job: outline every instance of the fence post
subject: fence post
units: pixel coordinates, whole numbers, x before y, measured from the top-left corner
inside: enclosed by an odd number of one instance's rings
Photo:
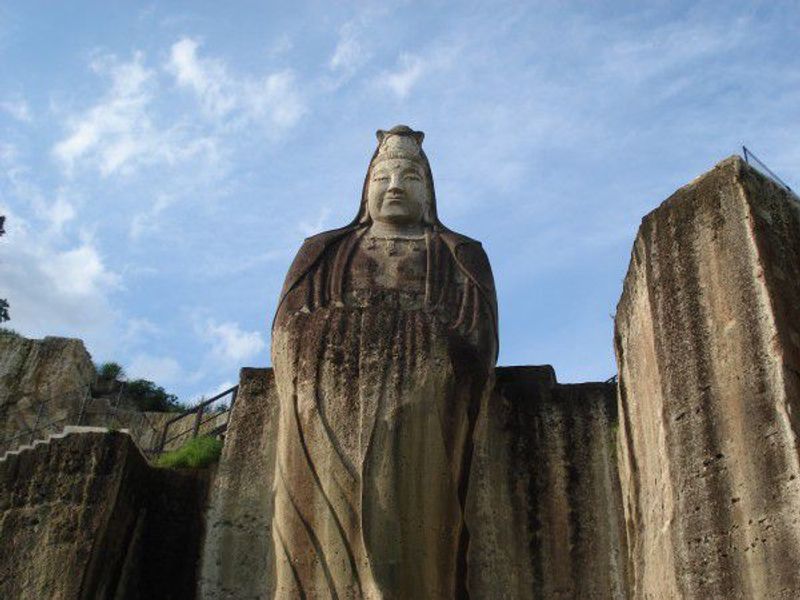
[[[168,421],[164,426],[162,432],[160,441],[158,445],[158,454],[163,453],[166,442],[167,434],[170,423]]]
[[[80,426],[82,425],[87,403],[91,393],[88,389],[83,397],[81,404],[77,421],[77,425]]]
[[[193,430],[192,438],[196,438],[198,435],[204,410],[204,406],[200,406],[196,412]]]
[[[229,410],[232,410],[236,401],[238,394],[238,386],[234,386],[232,394],[232,398],[229,406]]]
[[[36,417],[33,428],[31,430],[30,440],[29,444],[33,444],[35,437],[36,431],[38,427],[44,407],[45,402],[42,400],[39,405]]]

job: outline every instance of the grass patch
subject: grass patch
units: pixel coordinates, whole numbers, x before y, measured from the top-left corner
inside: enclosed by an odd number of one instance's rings
[[[182,446],[176,450],[164,453],[157,459],[155,463],[157,467],[166,468],[203,468],[218,461],[223,445],[221,440],[210,436],[200,436],[187,442]]]

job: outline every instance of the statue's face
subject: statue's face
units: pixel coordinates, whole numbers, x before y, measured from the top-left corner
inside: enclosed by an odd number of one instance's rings
[[[369,215],[374,222],[383,222],[395,225],[415,225],[422,222],[425,210],[431,200],[424,170],[421,166],[407,159],[398,158],[379,161],[373,169],[369,183],[367,197]]]

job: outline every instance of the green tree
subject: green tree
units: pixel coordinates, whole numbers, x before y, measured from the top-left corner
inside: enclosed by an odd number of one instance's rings
[[[173,412],[181,411],[186,408],[178,401],[177,396],[166,392],[163,387],[157,385],[151,381],[143,379],[136,379],[127,383],[125,387],[125,395],[134,402],[138,409],[142,411]]]

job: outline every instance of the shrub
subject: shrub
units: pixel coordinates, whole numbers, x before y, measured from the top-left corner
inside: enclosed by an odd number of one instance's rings
[[[126,376],[122,366],[115,362],[106,362],[97,367],[98,377],[105,380],[121,380]]]
[[[216,438],[209,436],[200,436],[187,442],[176,450],[164,453],[156,461],[156,466],[163,468],[204,468],[218,461],[223,445],[222,441]]]
[[[157,385],[151,381],[143,379],[137,379],[126,383],[124,394],[142,411],[167,412],[177,412],[185,409],[174,394],[170,394],[165,391],[163,387]]]

